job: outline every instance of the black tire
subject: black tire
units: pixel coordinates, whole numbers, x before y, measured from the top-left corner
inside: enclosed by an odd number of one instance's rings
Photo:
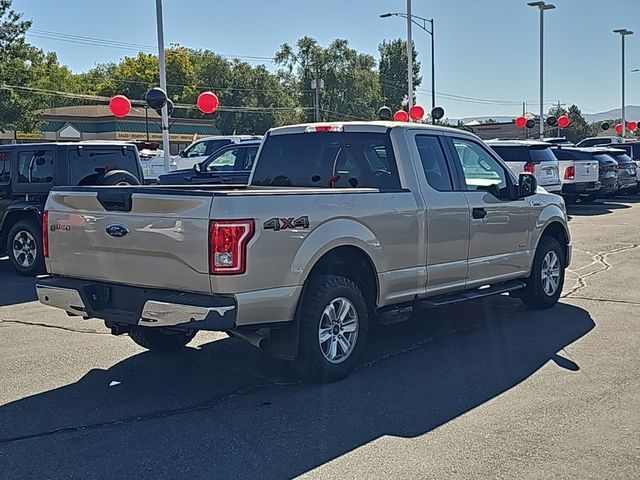
[[[112,170],[101,175],[96,178],[95,184],[102,186],[129,185],[140,185],[139,181],[134,175],[129,172],[122,170]]]
[[[526,281],[527,287],[519,292],[519,297],[526,306],[531,309],[547,309],[553,307],[558,301],[561,295],[564,283],[565,273],[565,257],[563,248],[556,238],[549,236],[543,236],[540,241],[536,252],[530,277]],[[552,295],[545,290],[545,284],[542,277],[545,264],[545,260],[552,251],[555,255],[559,264],[559,270],[558,285]]]
[[[592,203],[598,198],[597,195],[591,194],[589,195],[580,197],[581,203]]]
[[[365,299],[359,287],[350,279],[335,275],[319,275],[310,279],[303,297],[297,320],[300,324],[300,340],[298,357],[293,364],[293,369],[302,380],[308,382],[328,383],[342,379],[352,372],[366,345],[368,333],[368,310]],[[346,330],[342,331],[342,322],[331,327],[330,339],[324,342],[328,352],[324,353],[320,340],[320,328],[329,317],[324,315],[325,310],[331,307],[335,311],[336,306],[350,304],[348,321],[343,323],[353,328],[354,316],[350,314],[352,309],[355,313],[355,336]],[[336,354],[342,351],[343,359],[336,357],[332,363],[327,356],[331,356],[332,343],[335,344]],[[342,346],[346,343],[351,345],[346,353]],[[341,303],[344,298],[349,302]],[[349,337],[353,342],[348,342]]]
[[[130,331],[129,336],[135,343],[144,348],[152,351],[165,352],[174,351],[183,348],[195,337],[196,331],[182,332],[175,331],[154,327],[136,327]]]
[[[26,276],[34,276],[45,273],[42,236],[41,226],[34,220],[21,220],[11,227],[8,234],[6,247],[9,258],[15,270],[20,274]],[[16,254],[15,250],[19,250],[22,253]]]
[[[570,205],[575,204],[578,198],[578,195],[564,195],[565,204],[568,205]]]

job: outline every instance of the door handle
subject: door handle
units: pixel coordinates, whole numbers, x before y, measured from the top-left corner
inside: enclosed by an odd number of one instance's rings
[[[486,217],[487,213],[487,211],[483,208],[473,208],[472,211],[472,217],[475,219],[482,219]]]

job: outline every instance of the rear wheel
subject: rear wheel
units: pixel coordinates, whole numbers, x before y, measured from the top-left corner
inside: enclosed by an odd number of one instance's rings
[[[144,348],[153,351],[165,352],[178,350],[184,347],[195,337],[196,331],[182,332],[153,327],[136,327],[129,332],[129,336],[135,343]]]
[[[577,200],[578,196],[579,195],[573,194],[575,195],[566,195],[564,196],[565,204],[568,205],[575,204]]]
[[[16,271],[22,275],[29,276],[34,276],[44,272],[44,261],[42,247],[42,237],[41,228],[35,220],[21,220],[14,225],[9,231],[7,242],[7,251],[11,262]]]
[[[520,298],[526,306],[532,309],[545,309],[553,307],[559,300],[564,285],[565,267],[565,259],[564,252],[560,244],[556,238],[544,235],[541,239],[537,249],[531,274],[526,283],[526,287],[521,293]]]
[[[305,291],[298,317],[300,324],[300,336],[299,355],[292,367],[302,380],[312,382],[331,382],[346,377],[354,368],[365,347],[368,331],[368,311],[364,297],[358,286],[348,278],[335,275],[319,275],[311,280]]]

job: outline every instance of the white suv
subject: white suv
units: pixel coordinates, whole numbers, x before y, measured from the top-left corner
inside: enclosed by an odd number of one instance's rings
[[[499,155],[516,175],[523,173],[531,173],[536,177],[538,184],[551,193],[561,193],[562,186],[559,174],[559,164],[557,159],[550,148],[551,144],[544,142],[529,140],[491,140],[484,142],[488,145]]]
[[[262,139],[262,136],[246,135],[233,135],[229,136],[215,136],[203,138],[194,142],[176,156],[171,158],[177,163],[177,169],[192,169],[194,165],[202,162],[217,150],[232,143],[240,143],[241,141],[257,139],[258,140]]]

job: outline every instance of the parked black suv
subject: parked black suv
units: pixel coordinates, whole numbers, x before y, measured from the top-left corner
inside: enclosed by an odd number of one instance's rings
[[[55,186],[142,184],[143,178],[137,148],[130,144],[82,142],[78,143],[56,143],[0,145],[0,257],[5,251],[16,270],[22,275],[35,275],[44,271],[44,256],[42,250],[42,214],[49,191]]]

